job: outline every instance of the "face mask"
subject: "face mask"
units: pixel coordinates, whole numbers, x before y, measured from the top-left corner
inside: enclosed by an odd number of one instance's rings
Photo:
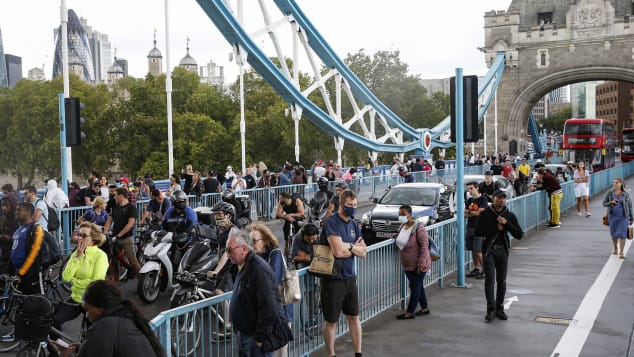
[[[216,225],[222,227],[226,225],[227,225],[228,221],[228,219],[227,218],[223,218],[221,219],[216,219]]]
[[[399,216],[399,222],[403,224],[408,222],[408,217],[406,216]]]
[[[344,213],[349,217],[353,217],[356,211],[356,208],[354,207],[344,206],[343,209]]]

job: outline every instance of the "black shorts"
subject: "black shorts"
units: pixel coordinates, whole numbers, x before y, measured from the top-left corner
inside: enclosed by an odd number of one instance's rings
[[[321,279],[321,292],[320,290],[321,305],[324,317],[327,322],[334,323],[338,321],[341,312],[349,316],[359,316],[358,286],[355,278],[343,280]]]
[[[485,237],[475,237],[474,234],[474,228],[471,228],[467,227],[465,234],[465,245],[466,249],[471,251],[474,253],[482,253],[482,249],[484,238]]]

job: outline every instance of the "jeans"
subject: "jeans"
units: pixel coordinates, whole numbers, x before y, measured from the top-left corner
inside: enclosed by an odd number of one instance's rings
[[[272,352],[265,352],[261,350],[261,348],[256,345],[255,340],[253,336],[249,336],[242,333],[238,333],[238,341],[239,357],[272,357]]]
[[[506,279],[508,267],[508,254],[506,249],[502,247],[494,250],[492,246],[486,253],[483,261],[485,276],[485,294],[487,302],[487,309],[491,310],[503,307],[506,289]],[[497,293],[494,299],[494,286],[497,282]]]
[[[560,193],[555,193],[551,194],[550,198],[551,202],[550,201],[551,217],[551,224],[556,225],[560,224],[560,203],[563,197],[563,192],[558,192]]]
[[[426,297],[424,286],[424,280],[426,272],[417,273],[414,271],[405,271],[405,274],[408,280],[411,293],[410,298],[407,309],[407,313],[414,313],[418,304],[420,304],[422,311],[428,307]]]

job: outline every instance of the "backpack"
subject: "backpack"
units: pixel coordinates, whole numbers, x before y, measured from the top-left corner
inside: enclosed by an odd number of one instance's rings
[[[60,261],[62,257],[61,250],[60,246],[58,241],[52,234],[45,230],[43,230],[44,234],[43,238],[43,242],[40,248],[39,254],[40,262],[41,266],[45,269],[56,263]],[[31,228],[30,234],[32,235],[35,228],[37,224],[33,224]]]
[[[36,206],[38,201],[43,201],[45,204],[47,208],[47,216],[43,216],[47,222],[47,230],[50,231],[56,231],[60,228],[60,223],[56,210],[48,205],[44,200],[40,199],[36,201]]]

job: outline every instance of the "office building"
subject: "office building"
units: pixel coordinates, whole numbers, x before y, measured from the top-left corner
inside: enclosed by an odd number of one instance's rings
[[[5,54],[6,71],[7,75],[8,87],[14,87],[17,82],[23,79],[22,72],[22,59],[21,57],[9,54]]]
[[[81,79],[87,82],[93,83],[96,81],[93,58],[91,50],[90,42],[88,36],[74,10],[68,9],[68,46],[69,72],[78,74]],[[63,75],[63,67],[61,26],[55,30],[55,49],[53,65],[53,78]]]
[[[596,118],[611,119],[616,125],[616,132],[620,133],[623,128],[632,126],[630,109],[631,105],[631,91],[633,87],[632,83],[624,82],[610,81],[596,87]]]

